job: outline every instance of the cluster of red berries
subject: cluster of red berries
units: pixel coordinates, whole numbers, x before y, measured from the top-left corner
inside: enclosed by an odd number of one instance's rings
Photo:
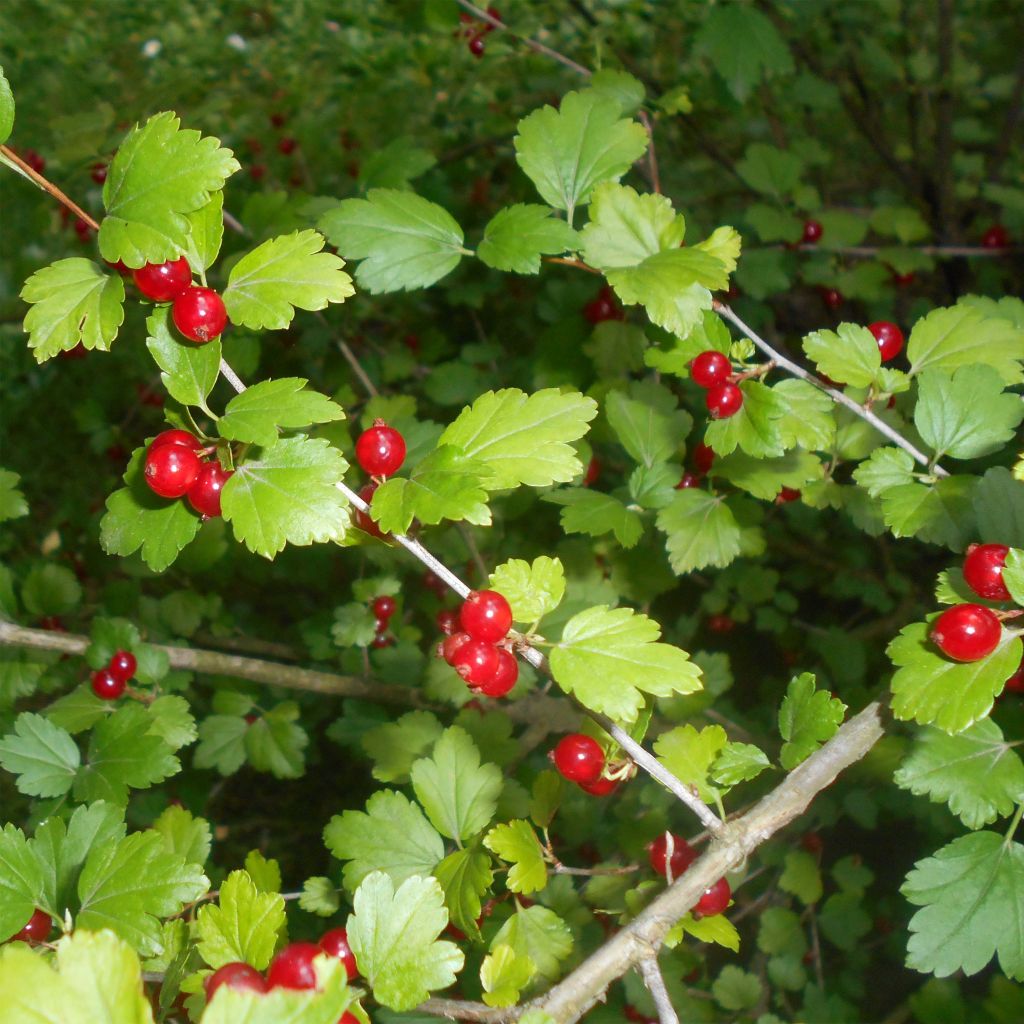
[[[986,606],[973,603],[963,603],[951,607],[942,612],[935,621],[930,632],[930,638],[946,656],[961,662],[973,662],[985,658],[995,650],[1002,637],[1001,615]],[[980,597],[986,600],[1000,602],[1011,601],[1011,595],[1003,579],[1003,569],[1009,548],[1001,544],[973,544],[967,550],[963,565],[963,576],[968,586]],[[1021,686],[1023,664],[1006,683],[1010,688],[1016,690]]]
[[[390,621],[396,610],[396,603],[393,597],[386,595],[381,595],[373,600],[371,607],[376,620],[375,635],[371,645],[375,648],[383,648],[393,645],[395,641],[394,636],[389,636],[387,632]]]
[[[22,928],[7,941],[13,942],[18,941],[33,944],[45,942],[49,937],[52,930],[52,920],[49,914],[40,909],[36,909]]]
[[[443,611],[438,617],[438,624],[447,635],[437,651],[458,673],[473,692],[492,697],[504,697],[515,685],[518,678],[518,664],[507,639],[513,620],[510,606],[504,596],[493,590],[470,591],[458,614]]]
[[[186,496],[192,508],[205,519],[221,516],[221,491],[234,472],[223,469],[216,458],[204,462],[200,457],[204,450],[203,446],[192,434],[180,429],[170,429],[159,434],[149,446],[145,460],[144,477],[148,486],[159,496],[172,499]]]
[[[464,37],[468,39],[467,45],[470,52],[478,59],[482,57],[485,51],[484,37],[496,28],[489,21],[479,21],[475,19],[467,12],[460,12],[459,16],[462,27],[454,32],[455,38]],[[488,6],[486,13],[497,22],[502,20],[500,12],[496,7]]]
[[[601,289],[596,297],[583,307],[583,315],[588,322],[594,325],[611,320],[623,320],[625,316],[624,312],[617,302],[614,293],[610,287],[605,284]]]
[[[681,876],[697,859],[697,853],[683,837],[666,831],[647,846],[650,867],[658,874],[666,878],[670,884]],[[712,916],[722,913],[728,906],[731,899],[731,888],[726,878],[722,878],[706,889],[692,909],[694,915],[702,917]]]
[[[263,994],[277,988],[296,990],[314,990],[318,986],[313,960],[325,953],[342,961],[350,982],[358,975],[356,961],[348,942],[346,929],[330,930],[322,936],[318,943],[300,942],[291,943],[279,952],[272,962],[265,976],[245,962],[228,963],[206,977],[204,987],[207,1001],[212,1000],[215,993],[222,986],[237,990]],[[347,1011],[336,1024],[357,1024],[357,1018]]]
[[[403,436],[399,431],[389,426],[381,419],[376,419],[371,427],[364,431],[357,440],[355,449],[356,459],[361,468],[374,479],[363,486],[358,493],[360,498],[369,505],[381,480],[396,473],[404,462],[407,450]],[[381,538],[385,536],[369,513],[356,509],[353,515],[357,526],[374,537]]]
[[[612,777],[606,774],[607,759],[604,750],[596,740],[584,734],[575,733],[564,736],[548,755],[557,770],[566,780],[573,782],[590,795],[607,796],[616,790],[621,779]]]
[[[228,322],[225,306],[219,294],[212,289],[193,285],[191,268],[184,256],[158,264],[147,264],[132,272],[134,282],[144,296],[158,303],[172,302],[172,319],[179,332],[191,341],[201,344],[211,341],[222,333]]]
[[[694,358],[690,364],[691,378],[706,391],[706,405],[711,419],[721,419],[731,417],[739,411],[743,403],[743,394],[735,382],[730,361],[726,355],[715,350],[706,350]]]
[[[115,700],[123,694],[129,681],[133,678],[137,668],[137,660],[131,652],[123,650],[117,650],[110,659],[106,667],[94,672],[91,677],[91,688],[96,696],[104,700]]]

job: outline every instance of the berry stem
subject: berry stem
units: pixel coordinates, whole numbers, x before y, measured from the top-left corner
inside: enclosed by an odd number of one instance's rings
[[[59,201],[63,205],[94,230],[99,231],[99,223],[74,202],[60,189],[31,167],[6,145],[0,144],[0,154],[19,169],[28,178]]]

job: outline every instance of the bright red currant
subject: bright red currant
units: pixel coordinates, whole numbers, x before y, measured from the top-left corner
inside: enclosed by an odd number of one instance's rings
[[[722,878],[706,889],[694,907],[693,912],[705,917],[719,914],[727,908],[731,899],[731,889],[726,879]]]
[[[700,479],[696,474],[689,472],[685,472],[676,487],[676,489],[687,489],[699,487],[700,483]]]
[[[223,986],[238,991],[249,991],[259,993],[266,993],[269,987],[267,981],[259,971],[244,962],[232,962],[221,967],[205,979],[204,984],[206,996],[208,1002],[212,1000],[217,990]]]
[[[187,492],[187,498],[193,509],[205,519],[221,517],[221,496],[223,488],[232,475],[232,471],[224,470],[216,460],[202,464],[194,482]]]
[[[363,470],[371,476],[390,476],[400,468],[406,456],[406,444],[401,434],[393,428],[386,425],[383,420],[375,420],[373,426],[362,433],[356,443],[356,459]]]
[[[885,321],[871,323],[868,328],[877,341],[882,361],[886,362],[897,356],[904,346],[904,336],[902,331],[895,323]]]
[[[118,649],[110,659],[107,669],[114,677],[126,683],[133,677],[137,669],[137,659],[131,652]]]
[[[191,285],[192,273],[185,256],[157,264],[147,264],[133,272],[133,279],[140,292],[146,297],[156,302],[171,302]]]
[[[700,475],[707,475],[712,467],[715,459],[715,454],[712,448],[703,442],[698,442],[693,451],[693,463],[696,470]]]
[[[296,942],[287,946],[275,957],[268,970],[267,977],[268,988],[284,988],[300,990],[316,988],[317,980],[313,960],[325,951],[318,945],[306,942]]]
[[[471,688],[480,688],[495,677],[499,669],[498,649],[492,644],[478,639],[471,639],[458,646],[451,659],[452,666]],[[454,637],[448,639],[447,644],[452,641]]]
[[[1001,635],[1000,621],[990,609],[976,604],[960,604],[947,609],[934,622],[930,635],[933,642],[949,657],[962,662],[973,662],[988,656],[998,645]]]
[[[731,417],[739,411],[743,403],[743,394],[739,387],[729,382],[716,385],[708,390],[706,394],[706,405],[711,419],[722,419]]]
[[[144,477],[150,489],[163,498],[177,498],[186,494],[196,480],[201,467],[200,459],[193,450],[177,444],[165,444],[148,450],[145,461]]]
[[[787,504],[799,500],[803,493],[797,489],[786,487],[782,487],[775,499],[776,504]]]
[[[172,318],[179,332],[187,338],[200,344],[208,342],[220,335],[226,327],[228,319],[224,303],[219,294],[212,289],[192,285],[175,298],[172,307]]]
[[[372,610],[377,620],[386,622],[394,615],[397,606],[394,598],[387,595],[382,595],[374,599],[372,606]]]
[[[1010,243],[1010,238],[1008,230],[1001,224],[994,224],[987,229],[983,235],[981,241],[982,246],[989,249],[1000,249],[1008,247]]]
[[[567,780],[582,784],[593,784],[600,778],[605,766],[605,754],[599,743],[591,737],[584,734],[570,734],[562,738],[551,753],[550,757],[558,772]]]
[[[342,928],[329,930],[320,938],[319,943],[321,949],[329,954],[341,960],[346,970],[349,980],[354,979],[357,975],[358,971],[355,957],[349,945],[346,930]]]
[[[371,536],[384,539],[385,535],[381,530],[376,522],[369,513],[353,507],[353,518],[355,525]],[[378,485],[372,481],[363,486],[357,494],[367,505],[371,505],[373,497]]]
[[[1003,569],[1010,547],[999,544],[974,544],[968,547],[963,565],[963,574],[966,582],[980,597],[994,601],[1007,601],[1011,599],[1010,593],[1003,580]]]
[[[615,300],[614,294],[610,288],[605,285],[601,290],[596,298],[586,305],[583,310],[583,315],[591,324],[596,325],[607,320],[620,320],[624,318],[623,312],[618,306]]]
[[[518,662],[514,654],[503,648],[497,648],[498,665],[494,675],[489,679],[475,688],[479,693],[494,698],[502,697],[508,694],[514,687],[518,680],[519,672]]]
[[[599,479],[601,472],[601,464],[595,455],[590,460],[585,471],[582,481],[582,486],[586,487],[590,487]]]
[[[809,219],[803,224],[802,243],[812,244],[817,242],[821,239],[823,232],[823,227],[821,223],[813,219]]]
[[[52,920],[49,914],[40,909],[36,909],[25,924],[9,941],[20,941],[28,943],[36,943],[45,941],[50,935],[52,928]]]
[[[1007,679],[1004,685],[1004,690],[1012,692],[1024,694],[1024,657],[1016,671]]]
[[[485,44],[482,35],[476,34],[469,40],[468,47],[469,51],[477,58],[481,58],[485,51]]]
[[[443,609],[437,613],[436,622],[438,627],[444,635],[451,636],[458,629],[459,623],[459,618],[458,613],[448,609]]]
[[[187,431],[179,429],[171,429],[158,434],[150,444],[148,449],[151,451],[164,445],[178,445],[198,452],[202,447],[199,441]]]
[[[650,866],[658,875],[675,880],[697,859],[697,853],[683,837],[666,831],[660,835],[647,846]]]
[[[692,378],[700,387],[708,389],[726,382],[732,371],[730,361],[723,353],[713,350],[709,350],[701,353],[692,360],[690,368]]]
[[[843,295],[838,289],[832,288],[823,288],[821,291],[822,298],[826,306],[834,311],[843,305],[844,299]]]
[[[507,600],[500,593],[491,590],[471,591],[460,609],[460,620],[462,628],[477,640],[494,643],[506,636],[512,625],[512,613]]]
[[[458,651],[466,644],[472,642],[473,638],[467,632],[453,632],[441,643],[440,647],[441,655],[448,664],[454,666],[454,660]]]
[[[102,669],[93,673],[91,677],[91,687],[95,695],[103,700],[115,700],[123,694],[126,688],[126,680],[118,677],[108,669]]]
[[[599,797],[608,796],[618,788],[620,780],[606,777],[602,777],[592,783],[579,783],[579,788],[591,795]]]

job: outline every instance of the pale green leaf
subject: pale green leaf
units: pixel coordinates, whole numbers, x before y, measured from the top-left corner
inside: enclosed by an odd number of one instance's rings
[[[655,741],[654,750],[661,763],[685,785],[695,790],[700,798],[709,803],[714,802],[720,795],[720,791],[709,782],[711,767],[728,743],[726,731],[717,724],[697,729],[690,725],[682,725],[664,733]]]
[[[517,906],[516,912],[504,923],[491,941],[492,950],[503,944],[511,946],[517,955],[528,957],[533,961],[539,974],[550,980],[556,979],[560,971],[560,965],[573,950],[573,935],[567,924],[555,913],[546,907],[535,905],[528,907]]]
[[[171,397],[182,404],[206,408],[206,400],[218,379],[222,351],[219,337],[201,346],[183,340],[179,333],[170,329],[170,305],[156,306],[147,319],[147,334],[146,347],[161,370],[161,380]]]
[[[710,422],[705,433],[705,442],[720,456],[729,455],[738,448],[749,455],[760,458],[781,456],[784,452],[782,433],[782,422],[787,412],[785,397],[776,394],[774,389],[754,380],[741,382],[740,389],[743,395],[743,403],[739,411],[732,416]]]
[[[573,488],[554,491],[544,494],[542,500],[563,506],[560,516],[561,527],[565,533],[582,533],[592,536],[600,536],[612,532],[621,546],[628,549],[634,547],[643,534],[643,523],[637,511],[629,507],[612,495],[586,488]]]
[[[695,488],[679,490],[670,505],[658,512],[657,526],[667,537],[667,548],[672,569],[679,575],[710,566],[725,567],[738,557],[741,551],[742,531],[732,511],[722,498]]]
[[[856,387],[868,387],[875,381],[881,368],[881,356],[877,340],[867,328],[848,323],[841,323],[836,331],[822,330],[812,332],[804,338],[803,347],[808,358],[814,362],[821,373],[836,381]]]
[[[196,920],[199,953],[214,970],[231,962],[244,962],[262,971],[269,965],[285,922],[285,903],[279,893],[259,893],[246,871],[237,870],[230,873],[220,887],[218,902],[200,907]]]
[[[951,307],[933,310],[914,325],[907,343],[907,357],[911,365],[910,374],[917,374],[930,367],[949,373],[963,366],[983,364],[997,371],[1005,384],[1012,385],[1024,382],[1024,371],[1021,364],[1024,359],[1024,328],[1014,325],[1010,320],[995,316],[989,317],[975,305],[959,304]]]
[[[779,760],[785,770],[791,770],[816,751],[818,747],[833,736],[842,722],[846,708],[840,700],[831,696],[828,691],[815,689],[815,677],[808,672],[791,679],[778,716],[780,733],[784,741]]]
[[[216,261],[222,245],[224,231],[223,192],[219,191],[212,193],[210,201],[200,208],[186,215],[189,225],[188,241],[183,252],[193,273],[201,274],[208,270]]]
[[[70,789],[81,761],[79,749],[69,734],[40,715],[24,711],[15,719],[13,732],[0,739],[0,766],[17,777],[15,784],[20,792],[36,797],[54,797],[63,795]]]
[[[711,765],[710,778],[719,785],[728,787],[755,778],[771,765],[766,754],[759,748],[752,744],[737,742],[728,742]]]
[[[316,424],[338,421],[345,418],[344,409],[322,393],[307,389],[305,378],[279,378],[265,380],[249,387],[229,401],[223,416],[218,423],[218,431],[223,438],[269,447],[277,443],[279,429],[294,429]]]
[[[485,229],[483,238],[477,250],[478,257],[487,265],[495,269],[523,274],[538,274],[541,266],[540,256],[561,254],[578,247],[578,235],[565,221],[551,216],[552,212],[548,207],[532,204],[518,204],[501,210],[490,220]]]
[[[662,251],[679,247],[685,234],[685,219],[674,210],[668,197],[652,194],[639,195],[633,188],[612,183],[596,186],[592,196],[589,222],[580,233],[584,261],[599,269],[636,266],[650,256]]]
[[[533,623],[556,609],[564,596],[566,583],[564,570],[560,559],[540,555],[530,563],[521,559],[511,559],[496,567],[490,577],[490,587],[503,595],[510,604],[515,622],[524,623]]]
[[[533,961],[527,956],[519,954],[508,945],[501,944],[495,947],[492,952],[485,957],[480,970],[480,978],[484,993],[483,998],[486,1005],[494,1007],[505,1007],[514,1005],[519,998],[520,992],[528,985],[536,971]]]
[[[484,839],[484,845],[494,854],[511,865],[507,879],[508,888],[513,892],[527,894],[545,889],[547,882],[547,868],[541,845],[530,823],[524,820],[518,819],[495,826]]]

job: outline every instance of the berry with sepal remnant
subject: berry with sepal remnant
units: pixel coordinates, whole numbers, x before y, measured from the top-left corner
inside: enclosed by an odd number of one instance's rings
[[[973,662],[988,656],[998,645],[1002,631],[1000,621],[991,610],[981,605],[967,603],[954,606],[946,610],[935,620],[929,636],[943,653],[957,661]]]

